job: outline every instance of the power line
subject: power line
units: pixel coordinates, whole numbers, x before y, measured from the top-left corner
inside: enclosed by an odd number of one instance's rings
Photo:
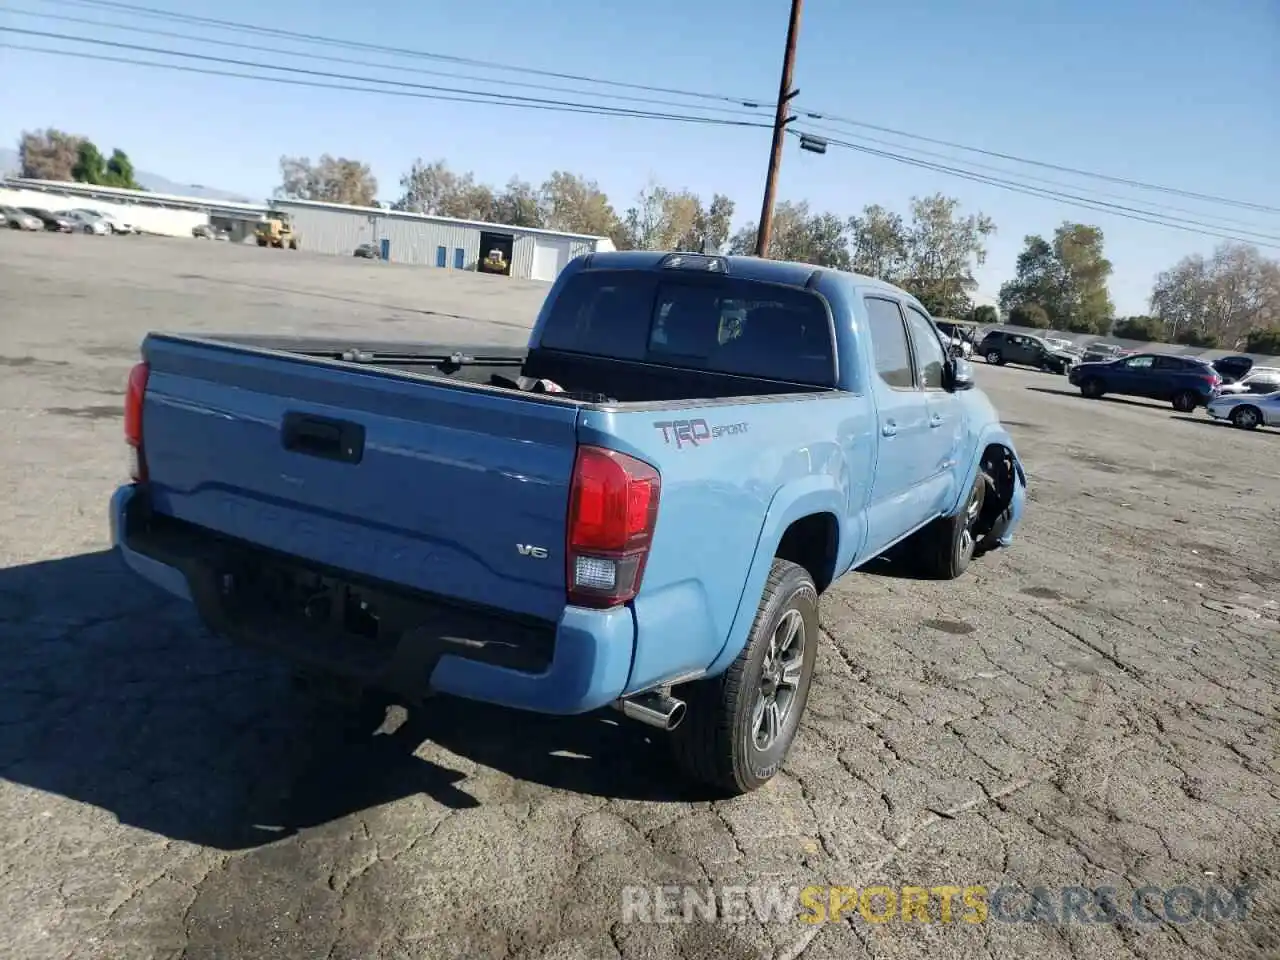
[[[493,105],[593,115],[662,120],[720,126],[767,128],[769,123],[696,115],[642,110],[603,104],[596,104],[513,95],[348,76],[195,54],[178,55],[237,66],[356,81],[339,83],[293,77],[256,74],[68,50],[61,50],[18,44],[0,43],[0,47],[50,55],[199,74],[275,83],[310,88],[399,96],[425,100]],[[827,139],[832,145],[1024,194],[1109,213],[1132,220],[1240,242],[1254,242],[1238,235],[1219,232],[1217,225],[1163,216],[1157,213],[1016,182],[839,139]],[[136,45],[74,37],[65,38],[74,41],[135,49]],[[0,32],[32,33],[1,26]],[[391,84],[392,89],[356,84]],[[151,48],[140,48],[149,52],[169,53]],[[1258,243],[1262,246],[1277,246],[1272,243]]]
[[[427,84],[276,65],[190,52],[168,50],[142,45],[50,32],[0,26],[0,32],[56,40],[83,43],[139,53],[156,54],[230,66],[260,70],[272,70],[289,74],[366,84],[381,84],[401,89],[463,96],[488,98],[460,102],[504,102],[510,105],[532,105],[588,108],[601,114],[659,119],[682,119],[726,126],[760,127],[769,125],[763,122],[711,117],[681,115],[596,104]],[[79,55],[77,51],[54,51],[46,49],[36,52],[55,53],[62,52]],[[137,62],[141,66],[166,66],[153,62]],[[265,77],[249,77],[253,79],[269,79]],[[119,62],[131,62],[122,58]]]
[[[758,107],[764,101],[754,98],[741,98],[718,94],[601,78],[513,65],[492,61],[336,38],[168,11],[138,5],[97,0],[62,0],[62,2],[123,12],[139,16],[163,19],[192,24],[199,24],[240,32],[248,32],[321,44],[402,56],[435,60],[490,69],[524,73],[558,79],[675,95],[710,101],[726,102],[741,106]]]
[[[383,63],[305,51],[282,50],[278,47],[198,36],[148,27],[110,23],[77,16],[43,13],[0,6],[0,12],[46,20],[73,23],[85,26],[138,33],[145,35],[272,54],[305,57],[309,59],[421,75],[449,77],[456,80],[493,84],[505,84],[510,81],[499,78],[478,76],[450,71]],[[519,80],[517,86],[527,89],[537,89],[575,95],[600,97],[616,100],[685,109],[693,108],[691,104],[672,100],[615,93],[606,93]],[[707,104],[695,108],[737,115],[762,115],[746,108]]]
[[[917,147],[907,147],[891,141],[859,134],[854,141],[859,144],[875,144],[897,150],[910,150],[911,155],[933,157],[946,161],[962,163],[968,168],[991,171],[1001,176],[1015,176],[1022,180],[1034,181],[1065,190],[1084,189],[1094,196],[1115,200],[1132,200],[1133,198],[1123,194],[1082,187],[1054,179],[983,163]],[[1199,216],[1205,215],[1204,211],[1160,203],[1151,203],[1149,212],[1164,216],[1166,211],[1173,213],[1183,213]],[[1227,229],[1242,229],[1250,232],[1256,224],[1240,220],[1219,217],[1220,223],[1216,225]],[[833,128],[810,123],[810,129],[840,137],[843,133]]]
[[[1261,242],[1236,235],[1217,232],[1213,224],[1205,225],[1211,229],[1198,228],[1198,222],[1160,216],[1143,216],[1152,212],[1019,183],[966,170],[877,149],[838,139],[824,138],[828,144],[918,167],[1028,195],[1051,199],[1065,204],[1113,214],[1123,218],[1217,238],[1268,247],[1280,248],[1280,237],[1266,236],[1271,243]]]
[[[1004,160],[1119,184],[1150,191],[1161,192],[1193,199],[1267,213],[1280,213],[1280,208],[1254,202],[1216,196],[1104,174],[965,145],[950,141],[929,137],[829,114],[798,109],[808,119],[872,130],[905,138],[961,150]]]
[[[306,42],[416,58],[420,58],[607,86],[632,89],[726,103],[754,109],[766,104],[761,99],[737,97],[524,67],[492,61],[368,43],[192,15],[110,0],[62,0],[67,3],[120,12],[134,16],[156,18],[190,24],[199,24],[219,29],[292,39]],[[1003,153],[898,130],[824,112],[803,111],[808,118],[867,129],[1004,160],[1141,189],[1271,214],[1280,213],[1280,208],[1254,202],[1215,196]]]
[[[63,57],[169,70],[202,75],[219,76],[311,88],[376,94],[434,101],[467,103],[627,118],[663,120],[720,126],[768,128],[768,123],[641,110],[628,108],[532,98],[520,98],[515,103],[508,99],[495,99],[504,95],[477,91],[471,96],[427,93],[413,90],[391,89],[307,80],[290,77],[268,76],[115,56],[0,42],[0,48]],[[269,69],[292,69],[253,64],[248,65]],[[369,79],[368,83],[387,83],[391,81]],[[0,27],[0,33],[8,29]]]
[[[169,11],[110,0],[62,0],[67,3],[119,12],[134,16],[156,18],[190,24],[199,24],[219,29],[292,39],[306,42],[395,55],[433,60],[621,88],[625,88],[733,104],[741,107],[758,108],[767,103],[757,98],[744,98],[524,67],[492,61],[348,40]],[[1008,154],[925,136],[819,111],[801,111],[810,119],[867,129],[1004,160],[1118,184],[1142,190],[1152,191],[1270,214],[1280,213],[1280,208],[1254,202],[1205,194]]]

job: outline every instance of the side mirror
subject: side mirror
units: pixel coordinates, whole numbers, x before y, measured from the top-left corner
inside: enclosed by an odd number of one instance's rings
[[[966,390],[974,388],[975,383],[972,364],[967,360],[961,357],[952,358],[950,366],[950,388],[953,392]]]

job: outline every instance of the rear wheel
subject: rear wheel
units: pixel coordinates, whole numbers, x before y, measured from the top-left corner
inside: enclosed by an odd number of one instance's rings
[[[675,692],[688,702],[686,720],[669,735],[675,761],[689,776],[728,795],[739,795],[755,790],[774,777],[787,757],[808,700],[819,635],[818,594],[811,576],[802,566],[775,558],[746,645],[733,664],[720,676],[692,682]]]
[[[1255,407],[1248,405],[1244,405],[1236,408],[1232,413],[1230,418],[1233,425],[1239,429],[1254,430],[1260,425],[1262,419],[1260,411]]]
[[[986,352],[985,359],[987,363],[995,365],[1002,365],[1004,362],[1002,355],[997,349]]]
[[[1172,407],[1180,412],[1190,412],[1195,410],[1198,404],[1198,397],[1193,391],[1187,390],[1176,393],[1172,398]]]

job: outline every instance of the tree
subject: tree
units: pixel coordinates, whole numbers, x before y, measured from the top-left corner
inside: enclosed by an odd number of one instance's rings
[[[107,171],[105,161],[96,145],[86,139],[79,141],[77,149],[77,158],[72,170],[72,177],[75,181],[90,184],[101,185]]]
[[[704,205],[700,197],[688,190],[674,191],[651,183],[637,195],[637,204],[629,209],[624,219],[624,243],[627,248],[654,250],[677,250],[697,252],[721,249],[728,240],[734,205],[728,197],[716,193],[709,205]]]
[[[1131,316],[1116,320],[1111,328],[1110,335],[1122,339],[1126,339],[1144,342],[1162,342],[1166,334],[1163,323],[1158,317],[1144,316]]]
[[[849,269],[848,222],[830,213],[813,214],[806,201],[780,203],[775,207],[769,251],[769,258],[811,264],[839,269]],[[731,253],[750,255],[754,250],[758,226],[750,223],[731,238],[729,246]]]
[[[1106,282],[1114,268],[1103,254],[1103,233],[1098,227],[1066,221],[1056,229],[1051,242],[1037,235],[1024,237],[1024,250],[1018,257],[1015,277],[1000,288],[1000,307],[1008,314],[1015,306],[1035,304],[1043,308],[1052,327],[1076,332],[1104,333],[1110,328],[1113,311]]]
[[[626,229],[606,195],[595,181],[564,171],[554,171],[541,188],[544,224],[550,229],[593,236],[609,237],[618,246],[625,246]]]
[[[913,197],[911,203],[912,224],[906,233],[906,265],[901,285],[915,296],[930,313],[939,316],[962,316],[972,308],[971,292],[978,286],[972,272],[986,261],[986,238],[996,232],[994,221],[981,213],[958,217],[959,200],[939,194],[923,198]]]
[[[1219,340],[1216,334],[1198,330],[1188,327],[1180,331],[1174,338],[1175,343],[1188,346],[1212,349],[1219,346]]]
[[[851,249],[851,269],[855,272],[895,283],[903,276],[908,262],[908,240],[907,229],[901,216],[876,205],[869,205],[863,209],[862,215],[849,218],[848,227]]]
[[[494,220],[498,223],[513,226],[539,228],[544,225],[541,196],[537,188],[530,184],[513,176],[501,194],[494,198],[493,212]]]
[[[1050,325],[1050,318],[1044,308],[1034,303],[1025,303],[1014,306],[1008,313],[1008,321],[1009,325],[1039,329],[1048,329]]]
[[[25,131],[20,135],[19,147],[21,177],[57,181],[69,181],[73,180],[72,171],[77,162],[79,147],[84,138],[52,128],[43,130]]]
[[[698,228],[702,238],[709,250],[719,251],[727,247],[730,238],[732,221],[735,210],[735,202],[728,197],[718,193],[713,195],[710,204],[703,208],[699,221]]]
[[[311,200],[359,206],[373,206],[377,193],[377,182],[368,165],[352,159],[334,157],[326,153],[313,165],[308,157],[280,157],[281,185],[274,190],[277,198]]]
[[[1254,246],[1226,241],[1208,258],[1198,255],[1188,256],[1156,277],[1150,301],[1152,312],[1161,318],[1175,339],[1189,328],[1201,337],[1214,336],[1221,342],[1237,345],[1246,339],[1251,330],[1280,323],[1280,262],[1265,259]]]
[[[1250,331],[1246,337],[1245,344],[1245,350],[1250,353],[1267,356],[1280,356],[1280,325],[1266,328],[1259,327]]]
[[[1000,320],[999,314],[997,310],[994,306],[984,304],[974,308],[970,316],[972,322],[981,326],[988,326],[998,324]]]
[[[115,149],[106,164],[106,169],[102,181],[103,185],[136,190],[144,189],[135,181],[133,164],[127,155],[119,149]]]

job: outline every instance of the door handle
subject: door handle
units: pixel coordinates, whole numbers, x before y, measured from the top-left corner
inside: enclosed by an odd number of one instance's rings
[[[886,437],[892,437],[896,435],[897,431],[897,427],[895,422],[891,420],[883,422],[882,427],[882,435]]]

